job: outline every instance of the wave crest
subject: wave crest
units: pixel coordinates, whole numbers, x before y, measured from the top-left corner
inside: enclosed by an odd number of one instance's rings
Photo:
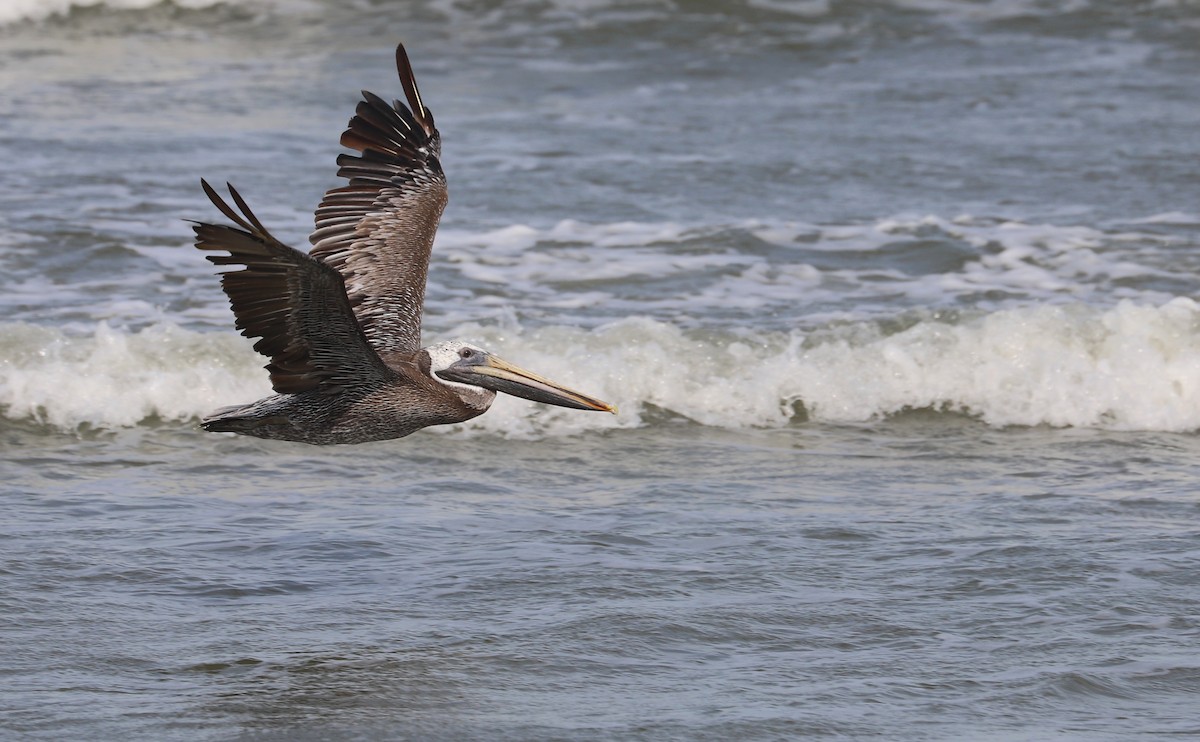
[[[967,318],[914,317],[899,326],[862,322],[828,326],[819,332],[735,333],[689,330],[648,318],[631,318],[590,330],[558,326],[525,329],[515,324],[458,326],[452,334],[478,343],[536,372],[618,404],[621,416],[591,415],[502,396],[490,412],[455,429],[528,438],[654,424],[653,409],[665,410],[704,425],[733,428],[782,427],[801,419],[837,423],[863,422],[917,408],[966,413],[994,426],[1068,426],[1136,430],[1188,431],[1200,428],[1200,305],[1181,297],[1158,307],[1125,302],[1104,311],[1082,305],[1044,306],[999,311]],[[0,405],[9,419],[35,419],[63,429],[127,427],[148,419],[189,420],[226,404],[250,401],[270,392],[262,361],[245,340],[230,333],[197,333],[165,322],[131,333],[100,324],[90,337],[70,337],[57,330],[23,323],[0,324]]]
[[[0,3],[0,24],[12,23],[22,21],[42,21],[55,16],[64,16],[77,8],[103,7],[116,10],[142,10],[166,4],[165,0],[7,0]],[[220,4],[224,0],[170,0],[171,4],[184,8],[204,8]]]
[[[246,340],[236,335],[197,333],[170,323],[160,323],[132,333],[100,323],[90,337],[71,337],[57,329],[24,323],[0,324],[0,405],[8,418],[33,419],[68,431],[86,425],[104,428],[131,426],[150,418],[185,420],[204,414],[228,398],[251,398],[271,392],[261,361]]]

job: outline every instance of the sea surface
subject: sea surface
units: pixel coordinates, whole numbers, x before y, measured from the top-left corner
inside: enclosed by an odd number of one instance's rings
[[[1193,0],[492,0],[0,1],[0,740],[134,740],[1073,740],[1200,739],[1200,5]],[[272,232],[305,247],[315,205],[335,179],[338,138],[363,89],[402,99],[391,54],[403,40],[441,132],[451,199],[433,252],[424,342],[459,337],[620,407],[617,417],[504,398],[473,422],[383,443],[325,448],[201,432],[199,416],[270,392],[263,362],[237,332],[213,267],[191,245],[190,220],[220,221],[198,184],[233,182]]]

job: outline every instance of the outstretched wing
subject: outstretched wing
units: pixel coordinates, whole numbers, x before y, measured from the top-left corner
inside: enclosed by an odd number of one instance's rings
[[[366,90],[341,140],[342,145],[360,152],[361,156],[345,154],[338,157],[338,176],[349,179],[349,185],[329,190],[316,212],[311,255],[336,269],[343,276],[351,307],[365,336],[379,353],[417,350],[420,346],[420,327],[430,252],[440,217],[447,201],[446,183],[440,162],[440,138],[430,111],[423,106],[404,47],[399,45],[396,52],[397,69],[409,106],[397,101],[390,105]]]
[[[240,228],[196,222],[196,248],[208,251],[225,251],[228,255],[208,255],[207,259],[217,265],[241,265],[245,268],[222,273],[222,285],[237,318],[237,327],[245,336],[260,338],[253,348],[271,359],[267,367],[275,392],[292,394],[316,389],[331,394],[348,387],[368,386],[390,380],[393,375],[370,345],[354,317],[341,276],[329,266],[276,240],[263,226],[231,185],[228,190],[241,212],[240,216],[202,179],[201,184],[213,204]]]

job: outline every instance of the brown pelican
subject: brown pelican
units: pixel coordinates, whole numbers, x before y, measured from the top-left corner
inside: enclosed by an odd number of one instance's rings
[[[240,215],[203,179],[204,193],[235,226],[195,222],[196,248],[224,253],[207,256],[213,264],[243,266],[220,275],[242,335],[258,339],[253,348],[271,359],[267,367],[275,394],[250,404],[223,408],[202,420],[203,429],[317,444],[354,443],[402,437],[428,426],[466,421],[487,411],[498,391],[541,402],[579,409],[616,412],[614,407],[521,369],[473,345],[454,340],[420,348],[420,325],[431,246],[448,194],[440,159],[440,137],[430,110],[423,105],[404,46],[396,48],[397,71],[408,103],[388,103],[366,91],[340,142],[361,155],[340,154],[338,175],[350,183],[328,191],[316,212],[311,251],[306,254],[280,242],[269,233],[231,185],[228,190]]]

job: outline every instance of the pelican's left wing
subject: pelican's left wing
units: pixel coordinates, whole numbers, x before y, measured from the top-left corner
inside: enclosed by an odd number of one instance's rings
[[[360,156],[344,154],[338,157],[338,176],[349,179],[349,185],[329,190],[316,212],[311,255],[336,269],[344,277],[347,294],[360,327],[376,351],[382,354],[419,349],[421,319],[429,259],[434,236],[448,196],[440,159],[440,138],[430,111],[423,105],[404,47],[399,45],[396,52],[397,69],[409,106],[397,101],[390,105],[366,90],[341,140],[342,145],[361,152]]]
[[[354,317],[339,274],[329,266],[276,240],[261,224],[235,189],[230,186],[230,193],[241,214],[229,206],[205,180],[201,181],[205,192],[216,207],[237,226],[195,222],[196,248],[219,253],[206,258],[218,266],[241,266],[240,270],[222,272],[221,281],[237,319],[237,327],[246,337],[259,338],[253,348],[271,359],[267,366],[274,391],[287,395],[316,390],[329,395],[351,387],[369,388],[398,381],[398,374],[386,365],[364,336]]]

